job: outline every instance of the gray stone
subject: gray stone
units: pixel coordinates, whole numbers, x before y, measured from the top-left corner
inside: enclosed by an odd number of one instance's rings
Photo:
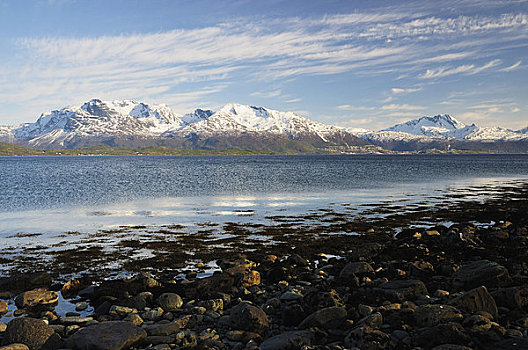
[[[511,283],[511,278],[506,268],[498,263],[487,260],[480,260],[465,264],[456,272],[453,280],[455,287],[467,290],[475,288],[483,285],[489,288],[492,287],[497,287],[506,286]]]
[[[411,300],[415,300],[420,297],[424,296],[428,294],[426,287],[422,281],[418,280],[394,280],[383,284],[379,288],[375,288],[374,291],[375,293],[392,301],[397,302],[401,302]]]
[[[428,304],[430,305],[422,305],[417,307],[414,314],[417,325],[421,327],[431,327],[441,323],[452,322],[457,322],[462,320],[463,316],[458,309],[452,306],[446,305]]]
[[[367,326],[363,326],[354,329],[348,333],[344,340],[345,345],[348,347],[355,347],[363,349],[382,349],[387,348],[390,341],[390,336],[385,333],[381,331]]]
[[[347,264],[346,264],[342,270],[341,271],[339,277],[345,279],[352,278],[350,277],[365,275],[374,273],[374,270],[371,265],[365,262],[351,262]]]
[[[42,348],[50,339],[54,333],[54,330],[47,325],[44,321],[32,318],[15,318],[9,322],[5,332],[3,342],[4,344],[21,343],[27,345],[30,350],[37,350]]]
[[[74,349],[79,350],[119,350],[127,348],[147,337],[146,331],[128,322],[122,321],[111,321],[101,323],[81,329],[74,334],[71,339]]]
[[[231,310],[230,318],[232,324],[236,329],[240,329],[260,333],[265,332],[269,327],[269,322],[268,318],[266,314],[263,310],[258,307],[253,305],[246,302],[241,302]]]
[[[93,320],[93,317],[75,316],[66,316],[64,317],[60,317],[60,322],[67,324],[83,324],[89,322]]]
[[[489,313],[496,318],[498,314],[497,306],[494,299],[488,292],[487,288],[485,286],[481,286],[472,290],[471,290],[452,300],[450,304],[468,312],[473,313],[480,311],[484,311]]]
[[[304,330],[306,331],[293,331],[285,332],[276,336],[267,339],[260,344],[260,350],[294,350],[299,349],[304,346],[310,346],[314,340],[314,336],[311,331]]]
[[[345,308],[339,307],[330,307],[318,310],[305,318],[298,327],[301,329],[312,327],[319,327],[328,329],[335,328],[339,327],[345,320],[347,316],[347,312]]]
[[[425,328],[415,339],[417,345],[429,348],[434,346],[441,345],[447,342],[458,345],[465,345],[471,342],[471,338],[466,334],[463,327],[458,323],[450,322],[442,324],[429,328]]]
[[[163,323],[144,326],[143,329],[145,329],[148,335],[151,336],[165,336],[170,335],[176,333],[180,330],[180,323],[178,322],[170,322],[172,323],[167,323],[163,324]]]
[[[181,297],[177,294],[173,293],[164,293],[158,298],[158,302],[161,308],[162,308],[166,311],[171,311],[171,312],[179,310],[182,306],[183,305],[183,301]]]

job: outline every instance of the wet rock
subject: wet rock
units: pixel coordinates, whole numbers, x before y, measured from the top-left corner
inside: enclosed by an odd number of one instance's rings
[[[458,309],[452,306],[446,305],[428,304],[430,305],[424,305],[418,306],[415,310],[414,314],[416,323],[419,327],[431,327],[441,323],[452,322],[457,322],[462,320],[463,316]]]
[[[491,321],[487,318],[483,316],[479,315],[472,315],[465,319],[464,320],[463,325],[469,332],[474,333],[480,333],[485,332],[491,329],[492,325]]]
[[[5,331],[7,328],[7,324],[3,323],[5,322],[0,322],[0,333],[5,332]]]
[[[366,243],[352,248],[346,252],[346,256],[348,260],[355,261],[359,261],[360,259],[364,259],[369,260],[376,255],[383,249],[383,245],[376,243]]]
[[[146,337],[147,335],[146,331],[128,322],[120,321],[110,321],[87,327],[79,330],[70,338],[74,349],[79,350],[119,350],[127,348],[137,343]]]
[[[358,321],[357,323],[357,327],[366,326],[376,329],[380,327],[381,326],[383,322],[383,318],[381,313],[380,312],[376,312],[366,316]]]
[[[329,307],[317,311],[313,313],[304,319],[299,326],[300,330],[301,329],[312,327],[317,327],[329,329],[339,327],[345,320],[347,316],[347,312],[345,308],[339,307]]]
[[[439,345],[431,349],[432,350],[473,350],[473,348],[462,345],[450,344],[441,344],[443,345]]]
[[[0,346],[0,350],[29,350],[29,348],[27,345],[19,343],[14,343],[16,344],[11,344],[3,346]]]
[[[20,274],[10,277],[4,278],[0,278],[0,293],[4,293],[12,295],[18,294],[21,292],[41,287],[49,287],[52,282],[51,276],[47,273],[43,272],[37,272],[35,273],[24,274]]]
[[[161,294],[158,300],[159,305],[163,310],[171,312],[179,310],[182,306],[183,305],[183,301],[181,297],[177,294],[173,293],[163,293],[165,294]]]
[[[512,287],[510,288],[502,288],[494,290],[491,294],[495,300],[498,306],[506,307],[510,309],[523,308],[528,306],[528,287]]]
[[[304,346],[310,346],[314,340],[314,336],[312,332],[306,330],[304,331],[293,331],[285,332],[273,337],[267,339],[260,344],[260,350],[294,350],[302,348]]]
[[[7,313],[8,309],[8,303],[4,301],[0,301],[0,316],[1,316],[6,313]]]
[[[471,290],[452,300],[449,304],[471,313],[474,313],[480,311],[484,311],[490,313],[493,317],[497,317],[498,313],[497,306],[494,299],[488,291],[485,286],[481,286],[472,290]]]
[[[247,302],[241,302],[231,310],[230,318],[232,324],[234,328],[244,330],[260,333],[267,331],[269,327],[269,322],[268,318],[266,314],[263,310],[258,307]]]
[[[93,321],[93,318],[91,317],[77,316],[67,316],[65,317],[60,317],[60,319],[61,323],[68,324],[84,324],[88,322]]]
[[[387,349],[390,343],[390,336],[383,332],[379,330],[371,328],[367,326],[365,326],[354,329],[347,334],[344,340],[344,344],[348,347],[354,347],[362,349]]]
[[[132,308],[139,310],[141,310],[149,306],[152,302],[153,298],[153,294],[150,292],[143,292],[139,293],[129,300],[127,304]]]
[[[33,290],[31,291],[23,292],[16,297],[15,302],[16,306],[21,309],[38,310],[51,310],[57,305],[59,297],[57,293],[53,291],[41,290]]]
[[[211,296],[217,292],[230,293],[232,288],[234,284],[234,277],[233,277],[227,273],[217,273],[212,276],[197,280],[191,285],[185,289],[185,295],[190,298],[203,298]]]
[[[487,260],[480,260],[465,264],[456,272],[453,281],[456,287],[467,290],[475,288],[479,286],[496,287],[506,286],[511,283],[511,278],[506,268],[498,263]]]
[[[143,320],[139,315],[135,314],[129,314],[122,320],[128,322],[129,322],[137,326],[141,326],[141,323],[142,325],[144,321]]]
[[[142,313],[141,315],[142,319],[146,320],[147,321],[155,321],[160,320],[163,316],[163,309],[159,308],[156,308]]]
[[[425,328],[416,338],[416,344],[420,346],[429,348],[446,343],[460,345],[466,345],[471,342],[471,338],[466,334],[464,328],[458,323],[451,322],[449,323],[442,324],[429,328]]]
[[[10,321],[4,334],[3,344],[21,343],[27,345],[30,350],[37,350],[43,348],[45,344],[50,343],[54,340],[52,337],[54,333],[53,329],[48,326],[44,321],[32,318],[16,318]]]
[[[283,322],[285,326],[296,326],[300,324],[306,317],[306,313],[304,309],[300,304],[296,303],[292,303],[284,306],[281,313]]]
[[[143,327],[149,336],[165,336],[176,333],[180,330],[180,323],[178,322],[172,322],[170,323],[164,323],[166,324],[161,323],[157,324],[149,325]]]
[[[73,279],[65,283],[61,289],[61,294],[66,297],[70,297],[76,295],[78,291],[79,292],[81,288],[81,284],[80,280],[76,279]]]
[[[383,284],[379,287],[374,289],[374,293],[380,296],[396,302],[402,302],[406,300],[414,300],[420,297],[424,296],[428,294],[427,288],[423,282],[419,280],[394,280]]]
[[[109,309],[108,313],[111,315],[120,317],[124,317],[131,313],[137,313],[137,310],[132,308],[127,307],[118,305],[112,305]]]
[[[345,279],[353,278],[355,276],[369,275],[374,273],[374,270],[371,265],[365,262],[350,262],[344,266],[339,275],[340,278]]]
[[[410,266],[410,270],[411,276],[414,276],[421,279],[422,278],[426,278],[430,277],[434,275],[435,271],[434,267],[430,262],[421,260],[423,261],[419,261],[413,262]]]
[[[89,306],[89,304],[85,302],[81,302],[77,304],[75,308],[76,311],[82,311],[86,310]]]
[[[242,287],[248,287],[256,285],[259,285],[261,282],[261,277],[259,272],[255,270],[251,270],[249,271],[245,271],[239,278],[238,285]]]

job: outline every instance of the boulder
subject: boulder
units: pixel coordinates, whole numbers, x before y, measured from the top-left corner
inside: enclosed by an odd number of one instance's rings
[[[485,332],[491,329],[492,325],[491,321],[487,318],[481,315],[473,315],[468,317],[464,320],[463,325],[469,332],[474,333],[480,333]]]
[[[258,307],[247,302],[241,302],[231,310],[230,317],[231,323],[234,328],[258,333],[262,333],[268,330],[269,326],[269,322],[268,318],[266,314],[263,310]]]
[[[119,350],[127,348],[137,343],[146,337],[147,335],[146,331],[128,322],[122,321],[111,321],[97,324],[79,330],[70,338],[74,349],[79,350]]]
[[[431,348],[438,345],[447,344],[466,345],[470,343],[471,339],[465,332],[464,328],[458,323],[450,322],[448,323],[440,324],[430,328],[424,328],[420,334],[415,339],[417,345],[428,348]]]
[[[11,344],[3,346],[0,347],[0,350],[29,350],[29,348],[27,345],[19,343],[13,343],[15,344]]]
[[[298,327],[301,329],[316,327],[330,329],[339,327],[345,320],[347,316],[347,312],[345,308],[341,307],[329,307],[322,309],[318,310],[305,318]]]
[[[260,350],[294,350],[302,348],[304,346],[310,346],[314,340],[314,336],[313,333],[307,330],[302,331],[289,331],[267,339],[260,344]]]
[[[345,345],[348,347],[364,349],[388,349],[390,341],[390,336],[385,333],[381,331],[367,326],[363,326],[354,329],[348,333],[344,340]]]
[[[8,303],[4,301],[0,301],[0,316],[1,316],[6,313],[7,313],[8,309]]]
[[[177,294],[173,293],[165,293],[160,295],[158,299],[159,306],[164,310],[169,312],[173,312],[178,310],[182,307],[183,303],[183,301],[181,297]]]
[[[428,294],[427,288],[423,282],[419,280],[411,280],[396,280],[390,281],[384,284],[379,287],[374,289],[374,293],[382,297],[394,302],[401,302],[405,301],[414,300],[419,297],[424,296]]]
[[[3,344],[21,343],[27,345],[30,350],[37,350],[42,348],[45,344],[53,341],[52,337],[55,331],[42,320],[26,317],[22,318],[16,318],[10,321],[4,334]]]
[[[446,305],[428,304],[430,305],[424,305],[418,306],[415,310],[414,314],[416,323],[419,327],[431,327],[441,323],[452,322],[457,322],[462,320],[463,316],[458,309],[452,306]]]
[[[470,262],[464,265],[456,272],[453,280],[455,287],[467,290],[483,285],[489,288],[492,287],[499,287],[506,286],[511,283],[511,278],[506,268],[498,263],[487,260],[479,260],[477,261]]]
[[[494,290],[491,294],[495,300],[498,306],[502,306],[511,309],[523,308],[528,306],[528,287],[522,286],[524,287],[519,287],[501,288]]]
[[[57,292],[37,289],[21,293],[15,298],[15,303],[18,308],[32,310],[48,310],[52,309],[57,305],[59,296]]]
[[[449,304],[466,311],[472,313],[479,311],[484,311],[490,313],[493,317],[497,317],[498,313],[497,306],[493,297],[489,293],[485,286],[481,286],[471,290],[452,300]]]
[[[374,270],[371,265],[365,262],[350,262],[344,266],[340,273],[339,277],[343,279],[348,279],[357,276],[373,274]]]

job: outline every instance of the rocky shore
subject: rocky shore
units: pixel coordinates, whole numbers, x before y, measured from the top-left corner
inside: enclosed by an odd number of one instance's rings
[[[498,349],[528,349],[528,203],[525,190],[517,189],[515,200],[507,196],[480,204],[480,209],[454,213],[458,219],[450,224],[418,228],[409,226],[393,236],[373,229],[362,235],[335,238],[331,256],[327,255],[332,237],[324,241],[294,240],[289,250],[284,247],[223,254],[217,262],[218,269],[211,275],[204,274],[207,261],[197,263],[194,270],[184,274],[138,273],[131,277],[110,279],[82,277],[59,283],[52,272],[18,273],[0,280],[0,313],[6,322],[0,324],[0,350],[15,349],[221,349],[433,349],[437,350]],[[74,302],[76,311],[61,313],[58,309],[63,298]],[[472,220],[483,222],[483,216],[493,221],[487,224],[468,222]]]

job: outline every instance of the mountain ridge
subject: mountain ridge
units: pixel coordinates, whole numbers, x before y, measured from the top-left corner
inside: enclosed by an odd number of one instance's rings
[[[42,113],[35,123],[27,123],[16,126],[0,126],[0,142],[9,142],[31,147],[47,149],[55,148],[62,149],[87,147],[102,144],[119,147],[148,147],[161,146],[188,149],[229,149],[236,148],[253,149],[262,148],[270,151],[295,150],[302,152],[313,152],[319,149],[330,149],[345,153],[353,147],[374,145],[389,149],[396,147],[408,150],[438,148],[449,148],[454,141],[462,148],[469,144],[505,142],[528,143],[528,127],[515,131],[499,127],[480,127],[475,124],[467,125],[448,114],[425,116],[404,122],[379,131],[338,127],[313,121],[292,112],[283,112],[267,108],[233,103],[228,103],[216,111],[201,109],[182,115],[177,115],[165,104],[158,105],[129,100],[103,101],[99,99],[93,99],[84,103]]]

